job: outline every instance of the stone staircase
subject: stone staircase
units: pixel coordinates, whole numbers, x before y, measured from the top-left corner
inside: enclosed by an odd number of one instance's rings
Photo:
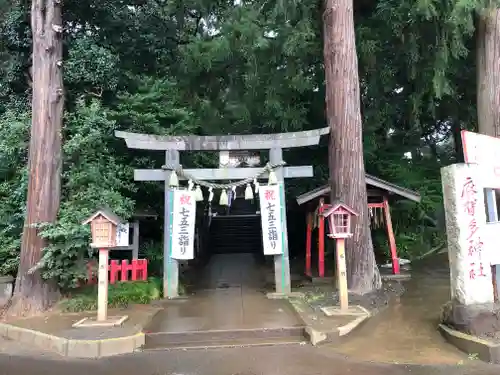
[[[248,207],[242,207],[237,209],[237,214],[232,213],[226,216],[217,216],[213,217],[210,225],[209,244],[210,254],[216,254],[243,253],[252,253],[258,255],[262,254],[262,235],[260,215],[254,213],[244,213],[249,211]]]

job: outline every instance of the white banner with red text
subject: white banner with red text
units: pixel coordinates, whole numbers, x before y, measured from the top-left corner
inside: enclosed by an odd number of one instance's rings
[[[263,247],[264,255],[278,255],[283,254],[284,246],[283,223],[283,210],[285,209],[283,195],[283,187],[280,183],[276,185],[263,186],[259,186],[260,213],[261,212]]]
[[[171,223],[170,233],[171,237],[170,246],[170,254],[171,258],[181,260],[187,260],[194,259],[194,242],[195,230],[196,208],[196,201],[194,191],[182,190],[172,190],[169,194],[173,209],[169,214],[171,215],[169,222]]]

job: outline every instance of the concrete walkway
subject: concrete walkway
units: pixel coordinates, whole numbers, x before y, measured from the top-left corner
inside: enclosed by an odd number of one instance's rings
[[[244,348],[178,351],[158,351],[121,356],[97,360],[80,360],[54,359],[37,356],[30,352],[28,356],[18,356],[14,353],[0,354],[0,374],[5,375],[29,374],[34,375],[67,375],[85,375],[89,373],[96,375],[252,375],[342,375],[352,374],[385,375],[497,375],[500,371],[500,367],[489,365],[476,361],[470,361],[461,365],[447,366],[423,366],[413,365],[379,364],[350,360],[335,354],[330,350],[323,348],[317,348],[305,346]]]
[[[355,359],[369,360],[377,362],[431,364],[455,364],[470,361],[474,356],[474,352],[469,356],[447,342],[437,329],[440,317],[440,309],[450,298],[450,280],[447,256],[433,257],[419,264],[415,264],[411,280],[404,283],[407,292],[397,301],[393,301],[387,309],[369,320],[346,338],[340,345],[331,348],[339,353]]]
[[[199,292],[183,300],[167,302],[163,311],[157,314],[146,330],[150,332],[190,332],[212,330],[230,330],[293,327],[301,325],[300,320],[289,303],[282,300],[268,300],[262,288],[264,278],[251,254],[214,255],[209,264],[205,269],[198,286]]]
[[[212,256],[208,264],[204,269],[198,284],[198,289],[203,290],[208,290],[232,288],[240,289],[245,291],[258,290],[264,286],[263,275],[259,267],[253,254],[247,253],[239,253],[235,254],[217,254]]]

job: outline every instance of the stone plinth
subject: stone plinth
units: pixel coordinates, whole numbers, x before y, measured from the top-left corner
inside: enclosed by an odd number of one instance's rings
[[[443,189],[451,280],[451,298],[460,305],[477,305],[493,303],[494,299],[493,283],[489,256],[487,251],[486,218],[484,191],[485,184],[488,178],[484,173],[484,169],[477,165],[469,164],[455,164],[441,169]]]
[[[0,307],[6,305],[12,296],[13,290],[13,284],[14,280],[12,276],[0,276]]]

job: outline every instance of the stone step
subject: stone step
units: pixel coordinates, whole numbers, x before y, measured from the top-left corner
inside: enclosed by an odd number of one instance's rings
[[[261,231],[260,228],[250,227],[221,227],[219,228],[211,228],[210,234],[213,236],[214,235],[225,235],[237,233],[245,233],[251,235],[260,235]]]
[[[244,223],[240,223],[226,222],[228,223],[223,223],[219,224],[211,225],[210,230],[213,232],[226,230],[230,229],[235,230],[260,230],[261,226],[257,224]]]
[[[274,338],[267,338],[253,339],[249,338],[243,339],[221,340],[215,341],[206,341],[183,343],[174,343],[166,345],[153,346],[145,346],[142,351],[169,350],[192,350],[225,348],[244,347],[276,346],[295,345],[303,345],[307,344],[307,339],[304,337],[278,337]]]
[[[305,331],[303,326],[297,326],[293,327],[273,328],[222,330],[189,331],[185,332],[145,332],[145,349],[154,348],[182,347],[186,346],[195,347],[205,347],[209,344],[219,345],[225,343],[237,342],[241,345],[246,342],[250,343],[267,342],[282,341],[286,342],[290,341],[297,342],[305,339]]]

